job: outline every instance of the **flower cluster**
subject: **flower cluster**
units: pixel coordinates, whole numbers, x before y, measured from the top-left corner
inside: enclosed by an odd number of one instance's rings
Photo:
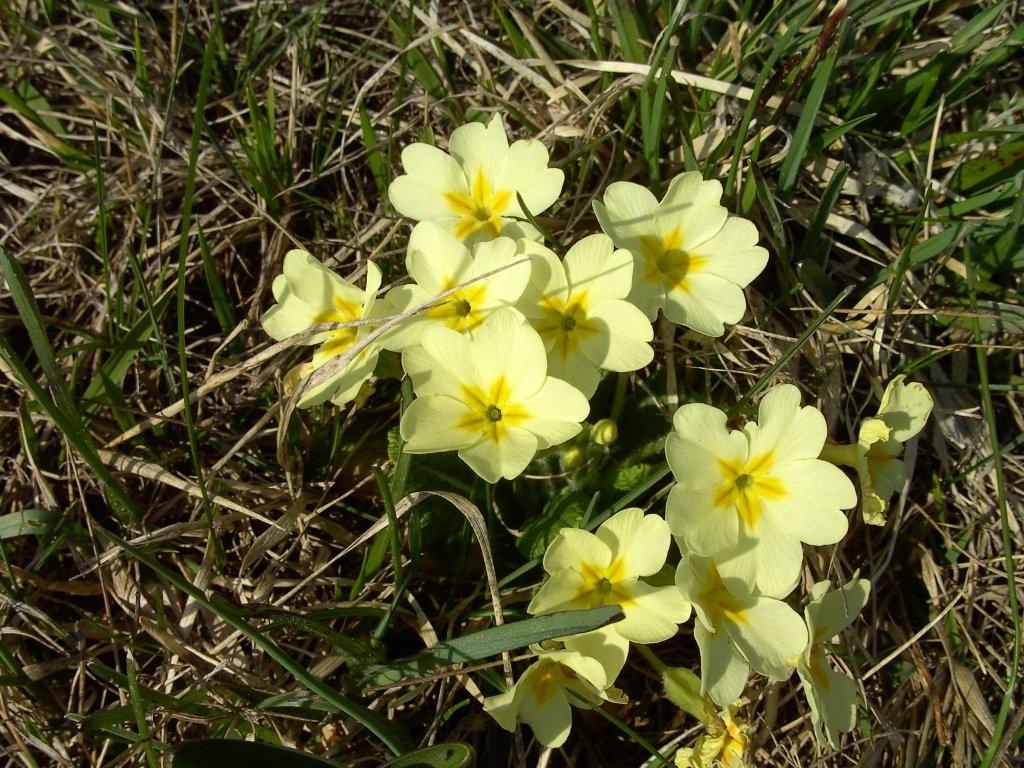
[[[303,333],[302,342],[320,345],[311,361],[300,365],[285,381],[299,380],[297,406],[351,402],[372,373],[381,349],[398,352],[418,398],[401,418],[401,433],[407,453],[456,452],[484,481],[517,478],[539,451],[567,441],[580,432],[603,371],[631,372],[652,362],[653,319],[660,305],[668,318],[710,335],[722,334],[724,322],[737,322],[745,307],[741,289],[765,267],[766,252],[756,246],[757,231],[748,221],[729,216],[720,202],[721,186],[690,173],[679,176],[660,205],[637,185],[611,185],[604,203],[593,204],[603,231],[573,243],[562,258],[543,244],[534,217],[549,208],[562,192],[563,172],[549,167],[548,151],[538,140],[509,141],[497,115],[487,125],[472,122],[453,131],[446,150],[416,142],[401,153],[405,172],[389,185],[389,198],[397,211],[417,222],[408,241],[405,267],[411,282],[397,284],[375,303],[381,273],[368,261],[366,289],[362,292],[304,252],[291,251],[274,286],[275,305],[261,318],[265,329],[276,340]],[[326,364],[333,366],[311,385],[306,378]],[[376,333],[373,328],[396,316],[402,320]],[[332,329],[312,335],[311,328],[329,323]]]
[[[353,402],[371,375],[382,350],[398,354],[416,397],[402,413],[399,430],[406,454],[453,452],[488,483],[519,477],[540,451],[565,443],[582,431],[604,371],[625,373],[642,369],[654,360],[652,321],[658,316],[708,336],[720,336],[746,312],[744,290],[768,264],[755,226],[722,206],[722,185],[691,171],[674,177],[661,200],[640,184],[614,181],[592,205],[602,232],[580,238],[561,256],[546,245],[536,217],[555,203],[565,182],[562,171],[549,167],[548,149],[536,139],[510,142],[497,115],[488,124],[471,123],[454,130],[445,150],[419,142],[403,149],[403,174],[389,186],[389,199],[399,213],[417,222],[407,242],[406,275],[377,300],[382,273],[368,260],[363,290],[339,276],[304,251],[290,251],[272,288],[276,302],[261,318],[269,336],[315,346],[314,355],[284,378],[299,407]],[[617,604],[623,617],[604,628],[531,646],[532,662],[509,691],[486,698],[485,708],[504,729],[527,723],[543,746],[561,746],[571,730],[572,709],[626,701],[615,684],[633,646],[669,641],[691,617],[700,659],[699,696],[708,701],[704,735],[675,756],[678,766],[742,765],[749,735],[736,710],[752,670],[775,681],[787,680],[795,669],[807,696],[816,735],[832,744],[855,723],[856,687],[827,661],[828,642],[845,630],[867,602],[870,584],[856,578],[833,592],[826,580],[813,585],[802,617],[787,601],[802,578],[804,547],[834,545],[848,533],[847,513],[859,502],[855,486],[837,464],[853,467],[859,480],[861,509],[867,523],[882,523],[887,500],[907,481],[902,446],[920,431],[932,407],[927,391],[899,376],[886,389],[876,416],[864,421],[854,445],[827,444],[825,419],[791,384],[776,385],[760,399],[757,417],[734,429],[726,411],[695,401],[677,409],[664,451],[674,478],[663,515],[634,508],[618,511],[592,531],[564,527],[547,548],[542,562],[546,576],[527,608],[532,615]],[[614,442],[618,426],[604,418],[589,432],[595,445]]]
[[[622,510],[602,523],[594,533],[574,528],[563,528],[544,553],[543,566],[547,576],[528,608],[533,614],[614,604],[621,606],[624,617],[602,630],[603,653],[614,647],[622,657],[587,679],[587,697],[577,697],[580,706],[617,698],[607,694],[616,680],[607,671],[622,667],[631,643],[648,644],[669,640],[694,613],[693,635],[700,654],[700,692],[730,715],[708,731],[698,745],[679,755],[679,765],[711,765],[710,757],[740,766],[745,738],[732,723],[731,705],[743,695],[751,670],[777,681],[787,680],[796,669],[808,698],[816,734],[834,744],[838,733],[852,728],[856,696],[850,680],[834,672],[826,658],[826,642],[844,630],[866,603],[870,584],[856,578],[837,592],[827,593],[827,581],[814,586],[803,618],[786,600],[797,584],[803,555],[801,543],[821,545],[839,542],[848,527],[843,510],[856,506],[854,485],[839,469],[818,458],[826,439],[823,414],[812,406],[801,406],[799,391],[793,385],[778,385],[760,400],[757,420],[729,431],[725,412],[699,403],[680,406],[664,450],[676,480],[668,497],[665,517],[635,509]],[[570,717],[568,705],[562,707],[556,741],[534,728],[541,743],[551,747],[564,740]],[[679,550],[673,578],[664,576],[673,535]],[[510,698],[504,694],[488,700],[488,711]],[[551,663],[547,652],[537,648],[538,665]],[[500,724],[511,728],[511,710],[505,708]],[[561,654],[579,639],[565,638]],[[514,690],[533,685],[524,677]],[[536,720],[523,715],[519,721],[533,725]],[[565,678],[578,686],[579,676]]]

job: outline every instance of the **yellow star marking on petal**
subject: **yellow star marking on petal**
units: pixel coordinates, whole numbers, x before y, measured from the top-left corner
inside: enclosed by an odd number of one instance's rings
[[[887,440],[874,443],[866,450],[865,456],[868,466],[871,471],[875,471],[887,462],[898,456],[902,448],[902,444],[894,440]]]
[[[334,296],[333,301],[334,308],[319,313],[313,317],[314,324],[337,322],[351,322],[362,318],[362,308],[358,303],[350,301],[339,296]],[[330,358],[342,353],[350,347],[356,341],[358,328],[353,326],[337,329],[329,332],[328,339],[324,342],[322,349],[326,357]]]
[[[732,761],[736,764],[742,765],[741,761],[746,749],[747,743],[747,736],[742,726],[738,724],[730,718],[726,725],[725,739],[720,751],[724,759]]]
[[[564,687],[576,679],[575,673],[567,667],[556,662],[542,661],[536,681],[529,690],[538,705],[542,705],[547,702],[556,691]]]
[[[819,644],[814,644],[811,648],[807,662],[807,668],[816,687],[821,691],[827,691],[829,687],[828,663],[823,645]]]
[[[679,289],[686,291],[690,290],[688,277],[704,267],[705,259],[682,250],[682,233],[679,227],[674,227],[661,237],[648,235],[641,237],[641,247],[645,261],[644,279],[649,282],[662,283],[668,290]]]
[[[484,321],[484,315],[479,309],[486,300],[488,288],[486,281],[479,281],[453,293],[442,303],[427,310],[425,314],[430,317],[444,321],[448,327],[460,333],[477,328]],[[443,290],[448,290],[456,284],[453,280],[448,279],[443,282]]]
[[[546,344],[554,340],[554,346],[563,360],[567,360],[575,350],[580,340],[598,332],[598,327],[587,315],[588,300],[587,291],[579,291],[572,294],[566,299],[559,297],[548,297],[542,300],[540,306],[545,316],[533,324]]]
[[[697,597],[695,602],[705,606],[708,613],[708,617],[714,627],[718,629],[723,619],[736,624],[748,624],[748,618],[745,610],[741,604],[725,585],[713,563],[709,562],[708,571],[704,587]]]
[[[606,605],[629,606],[632,602],[632,596],[628,590],[620,586],[626,577],[626,563],[622,557],[615,558],[605,567],[589,562],[580,563],[579,572],[584,581],[575,599],[587,607],[600,607]]]
[[[780,481],[768,474],[775,460],[771,451],[749,459],[745,464],[735,459],[718,459],[719,470],[723,480],[716,488],[714,502],[716,507],[734,507],[749,527],[754,528],[757,524],[763,511],[763,501],[785,498],[787,494],[786,489]]]
[[[456,226],[454,235],[462,240],[482,229],[493,237],[499,236],[503,226],[502,215],[510,205],[513,196],[509,190],[501,189],[493,190],[485,172],[480,168],[474,177],[469,194],[458,190],[445,192],[444,197],[451,210],[461,217]]]
[[[505,376],[501,375],[494,380],[486,390],[469,384],[461,384],[462,401],[470,408],[470,413],[460,419],[457,423],[458,427],[474,433],[480,433],[483,437],[499,444],[504,438],[509,427],[515,427],[529,420],[530,416],[529,412],[519,404],[510,402],[510,392]]]

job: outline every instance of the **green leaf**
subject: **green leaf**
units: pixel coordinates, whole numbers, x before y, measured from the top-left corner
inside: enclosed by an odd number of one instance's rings
[[[611,485],[614,490],[624,492],[630,492],[642,486],[654,473],[654,468],[648,463],[639,463],[622,465],[615,470],[611,477]]]
[[[820,202],[810,223],[798,255],[798,272],[800,262],[811,260],[816,261],[819,265],[824,262],[824,257],[829,245],[829,241],[823,241],[822,237],[828,217],[836,203],[838,199],[849,172],[849,167],[844,163],[839,163],[823,194]]]
[[[621,619],[623,614],[618,606],[605,606],[593,609],[560,612],[494,627],[440,643],[415,656],[389,664],[371,665],[364,671],[364,679],[369,685],[384,686],[394,684],[408,677],[422,677],[439,667],[480,660],[546,640],[578,634],[596,629]]]
[[[530,559],[536,559],[541,557],[562,528],[569,527],[577,527],[582,523],[588,504],[587,497],[579,491],[571,489],[563,489],[547,502],[541,515],[529,521],[524,527],[524,534],[516,543],[518,550]]]
[[[60,515],[57,511],[30,508],[0,516],[0,540],[29,535],[40,535],[48,532],[59,519]]]
[[[411,70],[416,80],[422,89],[436,99],[444,100],[448,95],[444,81],[435,70],[430,61],[419,48],[407,48],[412,39],[411,31],[404,28],[396,21],[394,16],[389,16],[388,21],[394,39],[403,47],[402,62],[403,71],[407,69]],[[408,22],[413,23],[416,19],[411,13]]]
[[[43,131],[36,137],[45,148],[59,157],[69,166],[81,172],[91,167],[88,155],[67,143],[63,137],[67,135],[66,130],[59,120],[50,114],[53,110],[45,99],[24,77],[20,77],[14,67],[7,67],[3,73],[14,80],[16,91],[0,83],[0,101],[5,104],[25,122],[39,127]]]
[[[386,768],[469,768],[475,764],[475,753],[471,746],[462,743],[454,742],[445,744],[436,745],[408,753],[392,762],[387,764]]]
[[[210,739],[206,740],[187,742],[176,749],[171,768],[225,768],[229,766],[245,766],[245,768],[339,768],[339,764],[294,749],[247,741],[228,739]]]
[[[388,171],[384,157],[381,152],[373,126],[368,113],[364,106],[360,105],[359,114],[362,137],[367,154],[367,162],[369,166],[381,199],[386,199],[388,186]]]
[[[807,152],[808,143],[827,88],[831,80],[838,54],[835,50],[816,67],[806,101],[803,106],[790,146],[783,161],[780,172],[779,193],[783,199],[788,200],[792,194],[802,162]]]
[[[681,667],[667,667],[662,670],[662,680],[666,695],[676,706],[704,723],[716,717],[716,711],[709,699],[701,694],[701,685],[700,678],[689,669]]]
[[[173,295],[168,293],[157,302],[153,309],[153,314],[144,313],[128,332],[113,348],[84,393],[83,400],[90,401],[99,400],[108,395],[108,383],[118,386],[122,384],[137,354],[144,346],[153,333],[153,320],[162,318],[170,304]],[[94,406],[86,405],[83,410],[90,412],[96,410]]]
[[[236,324],[231,302],[219,276],[204,233],[197,221],[197,230],[204,273],[209,290],[215,316],[223,333],[228,335]]]
[[[954,313],[936,311],[934,317],[938,323],[959,328],[976,328],[979,333],[986,334],[1006,333],[1018,336],[1024,333],[1024,310],[1017,305],[993,300],[977,300],[974,305],[977,309],[976,313],[972,311],[972,305],[967,299],[951,298],[947,300],[951,308],[959,308],[963,310]]]
[[[1024,168],[1024,138],[998,145],[993,151],[965,161],[953,175],[951,188],[963,195],[976,190],[987,190],[1011,178]]]

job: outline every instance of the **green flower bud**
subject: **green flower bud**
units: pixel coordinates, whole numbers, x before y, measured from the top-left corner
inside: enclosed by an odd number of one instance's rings
[[[580,448],[576,446],[572,446],[562,451],[560,462],[563,470],[572,470],[578,468],[584,463],[585,457],[584,451]]]
[[[602,445],[611,445],[617,440],[618,434],[618,430],[616,422],[610,419],[602,419],[593,426],[591,433],[591,439],[595,444]]]

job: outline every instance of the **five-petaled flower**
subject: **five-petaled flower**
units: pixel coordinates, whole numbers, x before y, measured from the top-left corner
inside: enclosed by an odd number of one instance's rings
[[[732,215],[720,203],[723,188],[717,180],[704,181],[698,171],[676,175],[660,203],[647,188],[631,182],[615,182],[607,187],[602,201],[595,200],[593,206],[602,229],[618,246],[629,250],[634,255],[634,274],[630,299],[653,320],[660,308],[667,319],[710,336],[721,336],[724,332],[724,323],[738,323],[746,308],[743,290],[764,268],[767,262],[767,250],[757,246],[758,231],[752,222]]]
[[[659,515],[646,515],[639,508],[630,508],[619,512],[608,519],[593,533],[574,528],[563,528],[546,550],[542,565],[549,576],[531,602],[528,611],[533,614],[543,614],[561,610],[581,609],[613,604],[620,605],[626,618],[609,626],[628,641],[639,643],[657,643],[674,636],[679,623],[686,621],[690,614],[690,606],[673,586],[654,587],[641,579],[658,573],[665,564],[672,537],[667,524]]]
[[[600,369],[622,372],[636,370],[652,362],[653,351],[649,343],[653,338],[653,330],[649,321],[640,310],[626,301],[632,277],[633,256],[626,250],[615,250],[612,241],[606,235],[596,234],[580,240],[569,249],[563,262],[549,249],[538,243],[521,241],[521,250],[532,258],[533,266],[530,282],[518,306],[540,334],[548,351],[548,370],[550,374],[571,383],[590,398],[600,382]]]
[[[406,319],[383,337],[381,343],[388,349],[399,351],[418,343],[424,329],[438,324],[456,331],[471,334],[494,311],[514,304],[521,296],[530,278],[531,266],[527,258],[516,253],[516,245],[513,240],[503,237],[468,247],[434,222],[422,222],[414,228],[408,245],[406,267],[414,283],[395,287],[388,292],[384,300],[389,314],[400,314],[464,283],[470,282],[430,308]],[[489,277],[468,282],[499,269]]]
[[[760,402],[757,423],[748,422],[741,430],[727,430],[727,415],[719,409],[700,403],[682,405],[674,415],[674,430],[666,441],[666,456],[677,482],[668,496],[666,517],[675,535],[684,540],[688,551],[713,558],[723,576],[736,577],[767,595],[789,594],[796,582],[802,558],[801,542],[816,545],[834,544],[845,535],[849,522],[841,511],[857,504],[854,486],[840,469],[818,458],[825,441],[826,427],[823,415],[813,406],[800,407],[800,392],[794,385],[779,385],[768,392]]]
[[[488,125],[470,123],[455,130],[450,137],[447,153],[431,145],[415,142],[402,151],[402,161],[406,174],[393,180],[388,191],[390,200],[399,213],[416,221],[436,221],[460,240],[479,241],[504,235],[515,238],[540,239],[540,232],[524,219],[526,213],[518,202],[521,197],[531,215],[539,214],[553,204],[561,191],[564,180],[563,171],[548,167],[548,150],[538,140],[518,140],[510,146],[500,117],[496,114]]]
[[[751,668],[775,680],[783,680],[787,678],[807,644],[807,630],[799,615],[783,601],[754,593],[740,580],[722,578],[712,559],[684,554],[676,570],[676,584],[683,596],[692,603],[696,616],[694,635],[700,651],[702,693],[707,693],[720,707],[732,702],[741,695]]]
[[[919,383],[905,383],[905,376],[901,375],[894,378],[885,389],[876,416],[863,421],[859,429],[858,442],[852,445],[827,444],[824,448],[820,458],[836,463],[849,465],[856,470],[861,490],[861,511],[865,522],[872,525],[883,525],[889,498],[902,488],[907,478],[906,465],[902,456],[903,444],[918,434],[924,426],[932,410],[933,402],[929,392]]]
[[[381,283],[381,273],[372,261],[366,263],[366,289],[361,290],[331,271],[306,251],[292,249],[285,256],[282,274],[273,281],[272,289],[276,302],[261,318],[262,327],[274,340],[282,340],[320,324],[331,323],[353,323],[371,318],[375,314],[374,300]],[[370,376],[375,368],[380,347],[372,342],[316,387],[300,385],[299,407],[308,407],[330,400],[340,406],[354,399],[364,381]],[[370,332],[370,324],[352,325],[313,335],[299,343],[318,346],[310,362],[300,367],[301,374],[305,376],[335,360]]]
[[[836,672],[828,662],[826,654],[827,643],[846,628],[866,605],[870,591],[870,581],[854,578],[838,590],[829,592],[830,583],[826,581],[816,583],[811,589],[809,602],[805,608],[805,617],[809,636],[809,642],[799,662],[797,670],[811,709],[812,722],[819,742],[826,740],[834,747],[838,747],[839,733],[852,730],[856,721],[857,686],[851,678]]]
[[[582,708],[599,707],[603,701],[624,702],[624,696],[611,685],[619,670],[609,668],[598,658],[576,649],[570,638],[564,649],[547,651],[534,647],[539,659],[530,666],[508,692],[485,699],[484,708],[505,730],[514,731],[518,721],[529,725],[542,745],[553,748],[561,746],[569,735],[572,722],[571,705]]]
[[[405,450],[411,453],[429,453],[454,450],[476,473],[489,482],[518,477],[539,450],[564,442],[579,433],[590,408],[586,398],[571,385],[546,375],[546,354],[540,337],[517,310],[505,308],[491,314],[470,338],[448,328],[434,326],[423,331],[419,346],[407,347],[402,358],[403,366],[412,381],[417,397],[402,416],[400,428]]]

